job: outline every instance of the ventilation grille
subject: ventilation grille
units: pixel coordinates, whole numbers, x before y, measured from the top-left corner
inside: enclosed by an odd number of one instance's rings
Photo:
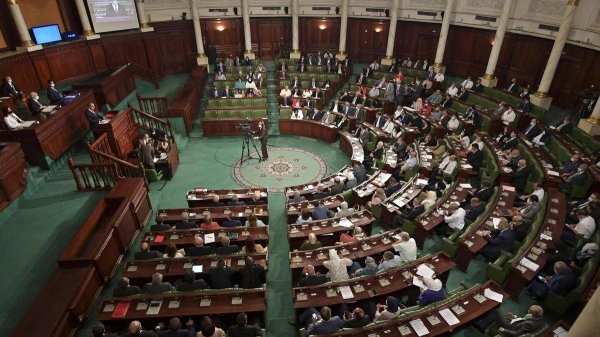
[[[366,8],[366,12],[385,12],[385,9],[373,8]]]
[[[280,7],[263,7],[262,9],[265,11],[280,11],[283,9]]]
[[[418,15],[427,16],[429,16],[436,17],[438,13],[436,12],[430,12],[422,11],[418,11]]]
[[[209,9],[209,13],[214,13],[216,12],[219,13],[217,12],[226,13],[230,11],[227,9]]]
[[[494,17],[490,17],[477,15],[475,18],[480,21],[495,22],[497,21],[497,18]]]
[[[330,11],[331,9],[331,7],[312,7],[312,10],[315,11]]]
[[[540,24],[538,27],[538,29],[550,31],[555,31],[556,33],[559,29],[559,27],[555,26]]]

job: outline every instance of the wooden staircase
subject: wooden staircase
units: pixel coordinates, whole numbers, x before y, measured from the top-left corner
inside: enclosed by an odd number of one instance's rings
[[[138,63],[133,62],[127,57],[127,65],[132,68],[134,76],[140,79],[154,84],[156,89],[159,89],[160,87],[157,76],[154,70]]]

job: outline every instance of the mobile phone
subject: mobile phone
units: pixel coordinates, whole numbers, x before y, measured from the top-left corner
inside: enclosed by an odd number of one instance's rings
[[[541,275],[539,275],[537,276],[540,281],[544,279],[543,278]]]
[[[317,314],[315,313],[313,313],[312,316],[313,319],[317,319]]]

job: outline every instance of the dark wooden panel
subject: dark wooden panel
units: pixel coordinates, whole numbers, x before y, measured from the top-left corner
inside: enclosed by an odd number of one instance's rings
[[[28,93],[32,91],[36,91],[41,87],[31,59],[29,58],[27,53],[18,53],[8,57],[0,58],[0,78],[4,79],[5,76],[10,76],[24,93]]]
[[[341,19],[337,18],[307,18],[303,17],[299,19],[299,47],[303,54],[314,53],[318,51],[329,51],[335,54],[339,47],[340,31]]]
[[[422,60],[427,59],[431,65],[435,57],[441,24],[425,23],[418,23],[406,21],[398,21],[394,45],[394,56],[404,59],[409,57],[413,60]]]
[[[26,189],[27,183],[27,176],[29,168],[25,161],[25,157],[19,143],[0,143],[0,211],[3,210]]]
[[[159,74],[164,75],[187,72],[196,64],[195,58],[196,52],[197,54],[193,29],[193,23],[190,21],[176,21],[172,22],[153,23],[155,37],[154,41],[153,52],[148,53],[148,58],[150,66],[160,68]],[[147,39],[146,44],[148,47],[151,43],[151,39]]]
[[[42,70],[43,65],[39,62],[35,62],[39,78],[41,82],[42,86],[50,79],[54,79],[58,83],[63,83],[86,77],[93,76],[95,71],[90,51],[85,41],[81,41],[75,43],[63,44],[46,48],[43,49],[46,63],[49,69],[49,74]]]
[[[244,41],[243,22],[241,18],[232,18],[230,19],[202,19],[201,22],[202,35],[206,46],[209,43],[213,44],[216,48],[218,53],[218,57],[224,59],[230,54],[234,57],[238,55],[242,57],[245,45]]]
[[[100,40],[92,40],[88,42],[89,49],[95,69],[97,73],[105,71],[109,69],[107,63],[106,58],[102,44]]]
[[[141,32],[133,32],[131,33],[126,33],[102,37],[102,42],[107,63],[109,68],[116,68],[127,63],[127,57],[131,61],[146,66],[148,66],[147,58],[145,52],[141,52],[145,50]]]
[[[143,33],[143,38],[146,54],[148,61],[149,67],[154,70],[158,77],[162,77],[162,70],[157,45],[156,34],[153,32],[149,32],[147,33]]]
[[[346,39],[347,47],[347,51],[351,59],[369,63],[376,59],[379,59],[385,55],[385,50],[387,46],[387,39],[389,27],[389,21],[351,18],[348,18],[348,31]]]
[[[291,18],[251,18],[251,34],[252,44],[256,46],[258,52],[257,56],[263,60],[272,60],[277,58],[279,54],[279,48],[280,40],[283,36],[284,44],[289,52],[291,49],[291,33],[292,29],[291,24]]]

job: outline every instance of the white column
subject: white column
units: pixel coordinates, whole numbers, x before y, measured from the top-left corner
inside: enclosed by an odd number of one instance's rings
[[[381,60],[381,65],[390,65],[392,64],[394,48],[396,28],[397,26],[397,16],[399,4],[400,0],[394,0],[391,12],[390,24],[389,28],[388,39],[385,58]]]
[[[575,12],[579,3],[579,0],[569,0],[568,4],[566,7],[561,24],[545,69],[537,92],[531,96],[531,103],[542,106],[547,109],[549,108],[552,100],[552,98],[547,96],[549,90],[566,41],[569,34],[571,25],[575,15]]]
[[[21,41],[20,46],[16,48],[19,51],[30,51],[42,49],[42,45],[36,45],[32,40],[28,30],[19,6],[17,0],[7,0],[8,6],[12,16]]]
[[[495,87],[497,84],[497,79],[494,75],[494,73],[497,63],[506,29],[506,25],[508,20],[513,0],[505,0],[501,15],[499,19],[493,46],[492,47],[488,63],[485,74],[481,77],[482,85],[489,87]]]
[[[435,60],[433,66],[436,72],[439,70],[445,71],[445,67],[442,65],[445,49],[450,23],[450,19],[454,5],[454,0],[447,0],[447,2],[444,13],[444,17],[442,23],[438,45],[436,53]]]
[[[346,39],[347,31],[348,9],[348,0],[342,0],[341,17],[340,33],[339,48],[338,54],[335,56],[339,60],[346,60]]]
[[[209,63],[208,57],[205,54],[200,25],[197,2],[199,0],[190,0],[190,4],[192,15],[195,39],[197,49],[197,53],[196,57],[198,65],[208,65]]]
[[[290,54],[290,59],[298,59],[302,56],[299,50],[299,34],[298,30],[299,26],[298,21],[298,0],[292,0],[292,51]]]
[[[140,31],[143,32],[147,32],[154,31],[153,27],[152,27],[148,24],[147,17],[145,13],[144,3],[143,5],[144,0],[135,0],[136,10],[137,10],[138,18],[140,25]]]
[[[255,55],[252,50],[251,36],[250,17],[248,2],[250,0],[242,0],[242,10],[244,30],[245,42],[245,50],[244,55],[249,57],[251,59],[255,59]]]
[[[600,104],[596,104],[594,108],[590,117],[586,119],[581,119],[579,123],[578,127],[591,135],[600,135]]]

